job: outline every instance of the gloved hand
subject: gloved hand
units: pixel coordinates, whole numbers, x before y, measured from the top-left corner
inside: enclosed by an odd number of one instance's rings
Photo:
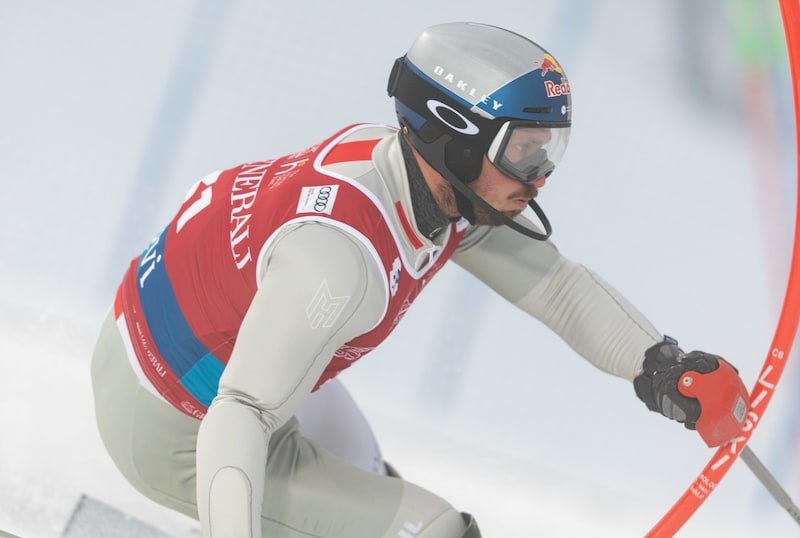
[[[741,380],[736,369],[721,357],[699,351],[684,353],[675,341],[665,340],[646,350],[642,373],[634,379],[634,388],[637,395],[651,410],[684,424],[686,428],[698,431],[708,446],[718,446],[736,437],[745,425],[744,420],[749,410],[748,392]]]

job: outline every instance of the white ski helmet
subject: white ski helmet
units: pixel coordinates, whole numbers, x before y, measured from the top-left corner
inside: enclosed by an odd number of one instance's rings
[[[465,211],[464,195],[473,203],[483,202],[464,186],[479,176],[484,155],[507,176],[522,182],[529,182],[551,174],[566,149],[571,125],[571,94],[568,79],[555,58],[537,44],[520,35],[498,27],[468,22],[454,22],[429,27],[420,34],[404,56],[396,60],[388,84],[388,94],[394,98],[398,119],[413,146],[430,165],[454,186],[462,214],[469,219],[471,211]],[[518,143],[534,134],[541,143],[524,145]],[[542,210],[533,204],[538,215]]]

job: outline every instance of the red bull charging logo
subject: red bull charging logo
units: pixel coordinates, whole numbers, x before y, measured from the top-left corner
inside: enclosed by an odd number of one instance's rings
[[[541,70],[541,76],[543,77],[549,72],[554,72],[563,75],[563,70],[556,60],[549,54],[545,53],[542,61],[537,63]]]

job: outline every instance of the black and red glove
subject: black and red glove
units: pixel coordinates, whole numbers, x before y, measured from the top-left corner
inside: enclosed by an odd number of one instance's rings
[[[634,379],[634,388],[637,395],[651,410],[684,424],[687,429],[697,430],[709,447],[719,446],[733,439],[741,433],[749,407],[748,393],[736,369],[722,357],[699,351],[684,353],[675,341],[665,340],[646,350],[642,373]]]

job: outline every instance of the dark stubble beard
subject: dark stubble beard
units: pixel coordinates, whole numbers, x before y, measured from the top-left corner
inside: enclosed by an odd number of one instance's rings
[[[476,204],[474,207],[475,223],[480,225],[495,226],[505,225],[493,215]],[[532,184],[521,184],[521,189],[509,196],[507,200],[512,200],[520,198],[535,198],[538,194],[538,188]],[[512,219],[519,215],[524,210],[514,210],[512,211],[498,211],[507,218]]]
[[[460,216],[458,212],[456,199],[454,189],[449,183],[443,183],[437,186],[437,190],[436,197],[448,218],[452,220],[458,219]],[[505,224],[478,205],[473,204],[476,225],[497,226]],[[532,184],[520,184],[520,189],[507,198],[511,200],[519,198],[535,198],[538,194],[538,188]],[[512,211],[499,211],[505,216],[512,219],[520,214],[523,210],[516,210]]]

